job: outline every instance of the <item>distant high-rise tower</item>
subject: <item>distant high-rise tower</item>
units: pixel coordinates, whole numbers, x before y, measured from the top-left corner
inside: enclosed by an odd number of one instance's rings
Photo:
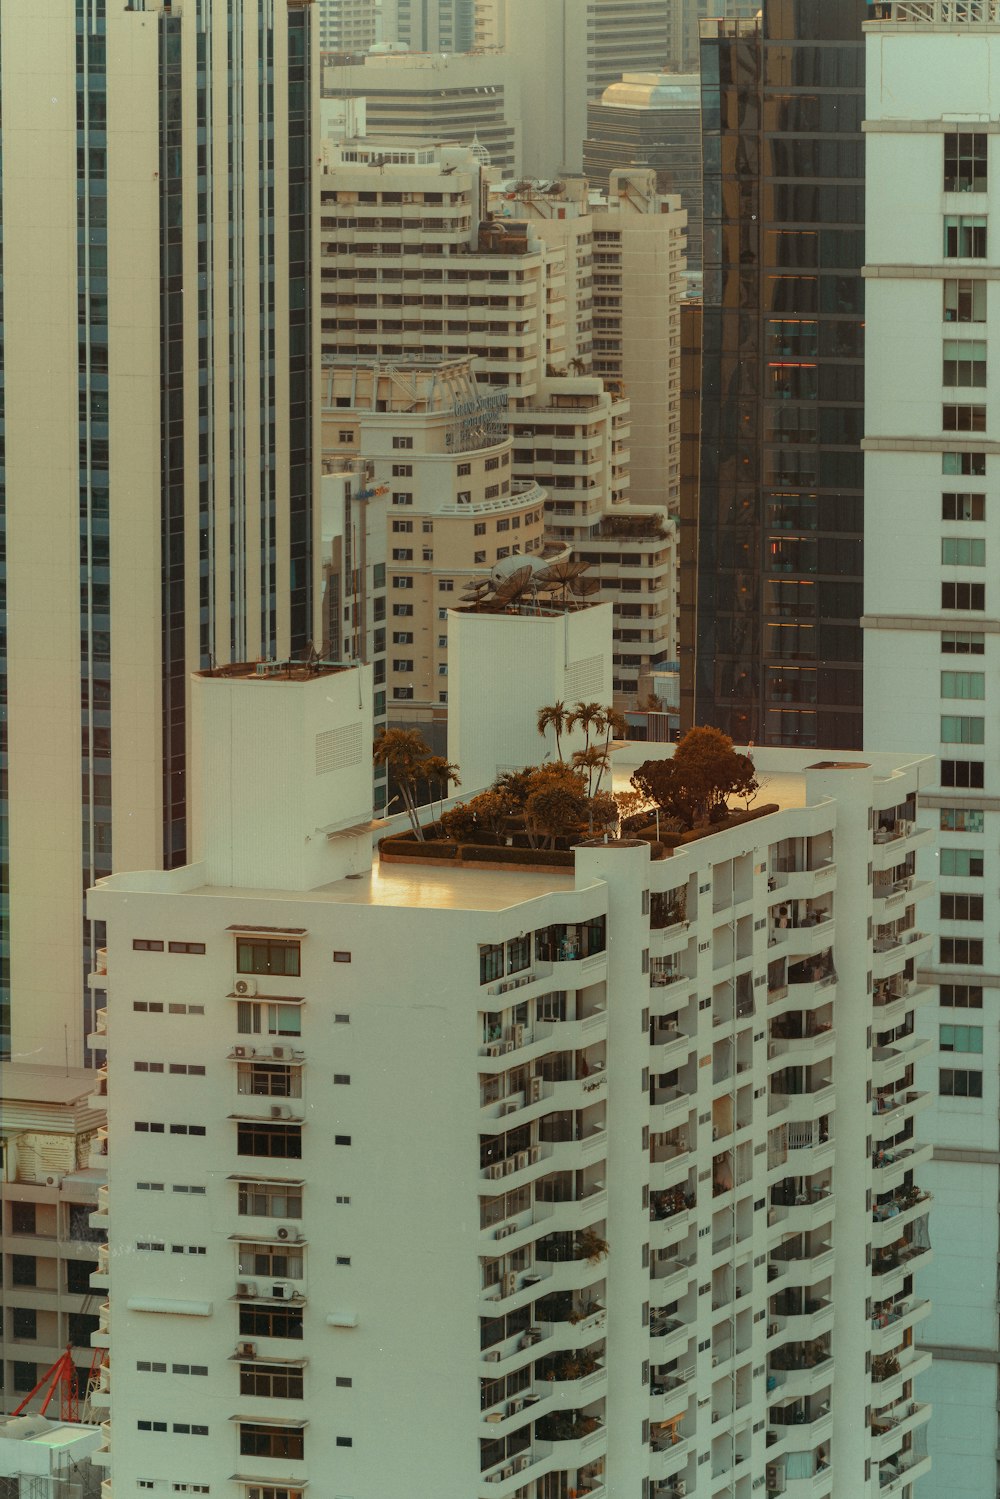
[[[187,793],[188,673],[213,662],[285,655],[318,636],[318,601],[312,579],[315,453],[309,166],[313,153],[313,8],[299,0],[204,0],[171,7],[162,0],[135,0],[127,7],[90,0],[73,8],[54,3],[4,9],[2,47],[3,335],[5,454],[2,497],[6,571],[5,736],[3,743],[3,1002],[13,993],[15,1049],[36,1061],[83,1058],[85,950],[102,943],[83,916],[83,890],[112,869],[178,865],[189,858]]]
[[[819,0],[765,2],[761,20],[706,22],[702,50],[703,130],[705,164],[704,307],[696,716],[746,742],[851,748],[861,745],[863,306],[863,172],[864,0],[832,6]]]
[[[390,42],[399,41],[414,51],[464,52],[473,49],[475,29],[475,0],[382,0],[384,38]]]
[[[375,43],[378,34],[379,10],[376,0],[319,0],[319,45],[321,50],[348,53],[363,53]]]

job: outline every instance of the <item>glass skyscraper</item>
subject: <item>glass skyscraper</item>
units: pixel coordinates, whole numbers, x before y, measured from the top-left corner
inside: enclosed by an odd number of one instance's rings
[[[723,729],[741,742],[857,749],[862,744],[861,654],[863,487],[863,211],[864,0],[765,0],[760,20],[705,22],[702,29],[702,92],[705,169],[701,491],[699,516],[695,718]]]
[[[318,437],[312,426],[314,315],[308,274],[313,230],[307,187],[316,93],[310,6],[298,0],[133,0],[127,8],[97,0],[47,0],[4,12],[0,81],[2,95],[4,466],[2,476],[5,582],[3,765],[3,1030],[9,1045],[11,999],[15,1050],[36,1060],[80,1060],[89,1020],[83,975],[101,938],[84,919],[83,891],[111,869],[180,865],[191,857],[187,796],[188,673],[232,659],[286,655],[319,637],[311,558],[318,519],[313,493]]]

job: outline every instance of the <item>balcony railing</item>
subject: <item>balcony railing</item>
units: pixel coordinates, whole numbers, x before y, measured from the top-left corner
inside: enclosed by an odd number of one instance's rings
[[[900,22],[952,26],[965,24],[976,25],[994,25],[1000,23],[1000,0],[874,0],[869,18],[871,22]]]

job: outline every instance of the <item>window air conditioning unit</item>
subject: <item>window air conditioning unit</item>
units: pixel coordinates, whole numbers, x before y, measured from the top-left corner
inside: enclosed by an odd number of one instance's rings
[[[503,1105],[501,1112],[504,1116],[509,1115],[517,1111],[519,1105],[514,1101],[506,1101]]]
[[[501,1178],[504,1174],[502,1162],[494,1162],[489,1167],[489,1178],[493,1180]]]
[[[767,1490],[777,1490],[779,1487],[779,1482],[778,1469],[776,1465],[767,1465],[765,1471],[765,1478]]]
[[[275,1120],[282,1119],[292,1119],[292,1112],[289,1107],[281,1105],[272,1105],[270,1111],[270,1117]]]
[[[541,1157],[540,1147],[536,1146],[530,1149],[528,1153],[530,1164],[537,1164]]]
[[[522,1454],[519,1458],[517,1464],[518,1471],[526,1471],[530,1466],[532,1460],[530,1454]]]
[[[529,1103],[535,1103],[541,1101],[543,1079],[539,1077],[535,1077],[530,1080],[529,1087]]]
[[[515,1167],[513,1158],[509,1157],[503,1161],[503,1173],[505,1176],[513,1173]]]
[[[526,1168],[528,1164],[528,1151],[517,1153],[516,1160],[517,1170]]]
[[[234,1046],[233,1051],[233,1056],[236,1058],[245,1058],[247,1053],[247,1048],[244,1046]]]
[[[296,1231],[292,1228],[283,1224],[276,1230],[276,1237],[280,1240],[285,1241],[297,1237]]]
[[[57,1188],[61,1187],[63,1178],[61,1174],[49,1174],[44,1179],[44,1186],[51,1187]]]
[[[503,1294],[505,1297],[513,1295],[516,1291],[516,1281],[517,1277],[515,1272],[506,1272],[503,1278]]]
[[[513,1027],[512,1033],[515,1047],[520,1047],[524,1045],[525,1035],[525,1029],[523,1024],[518,1024]]]
[[[237,1284],[237,1296],[257,1297],[257,1286],[255,1282],[245,1281],[239,1281]]]
[[[251,997],[257,995],[257,984],[255,979],[239,976],[234,981],[234,993],[240,997]]]
[[[290,1299],[293,1293],[292,1288],[287,1282],[276,1282],[272,1284],[272,1297],[275,1299]]]
[[[252,1358],[256,1357],[257,1349],[257,1344],[250,1342],[238,1344],[236,1350],[237,1356],[241,1358]]]
[[[494,1362],[499,1362],[501,1354],[499,1350],[489,1350],[484,1355],[485,1361]]]
[[[502,1050],[501,1044],[497,1042],[488,1044],[487,1049],[487,1055],[491,1057],[500,1057]]]
[[[286,1048],[283,1046],[274,1046],[272,1049],[272,1054],[275,1059],[284,1059],[286,1055]]]

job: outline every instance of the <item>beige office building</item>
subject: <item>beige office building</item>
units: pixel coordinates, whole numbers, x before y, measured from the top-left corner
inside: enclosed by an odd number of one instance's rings
[[[319,598],[312,585],[318,432],[313,423],[313,228],[307,183],[314,107],[313,8],[295,0],[169,4],[161,0],[83,7],[78,47],[65,0],[4,6],[0,86],[3,116],[3,336],[5,455],[3,522],[6,562],[5,739],[9,840],[2,853],[3,989],[15,996],[13,1048],[37,1061],[80,1063],[84,1056],[86,955],[102,941],[84,917],[83,890],[112,869],[170,865],[187,858],[187,674],[208,661],[286,655],[318,635]],[[234,112],[225,41],[228,23],[244,81],[241,110]]]

